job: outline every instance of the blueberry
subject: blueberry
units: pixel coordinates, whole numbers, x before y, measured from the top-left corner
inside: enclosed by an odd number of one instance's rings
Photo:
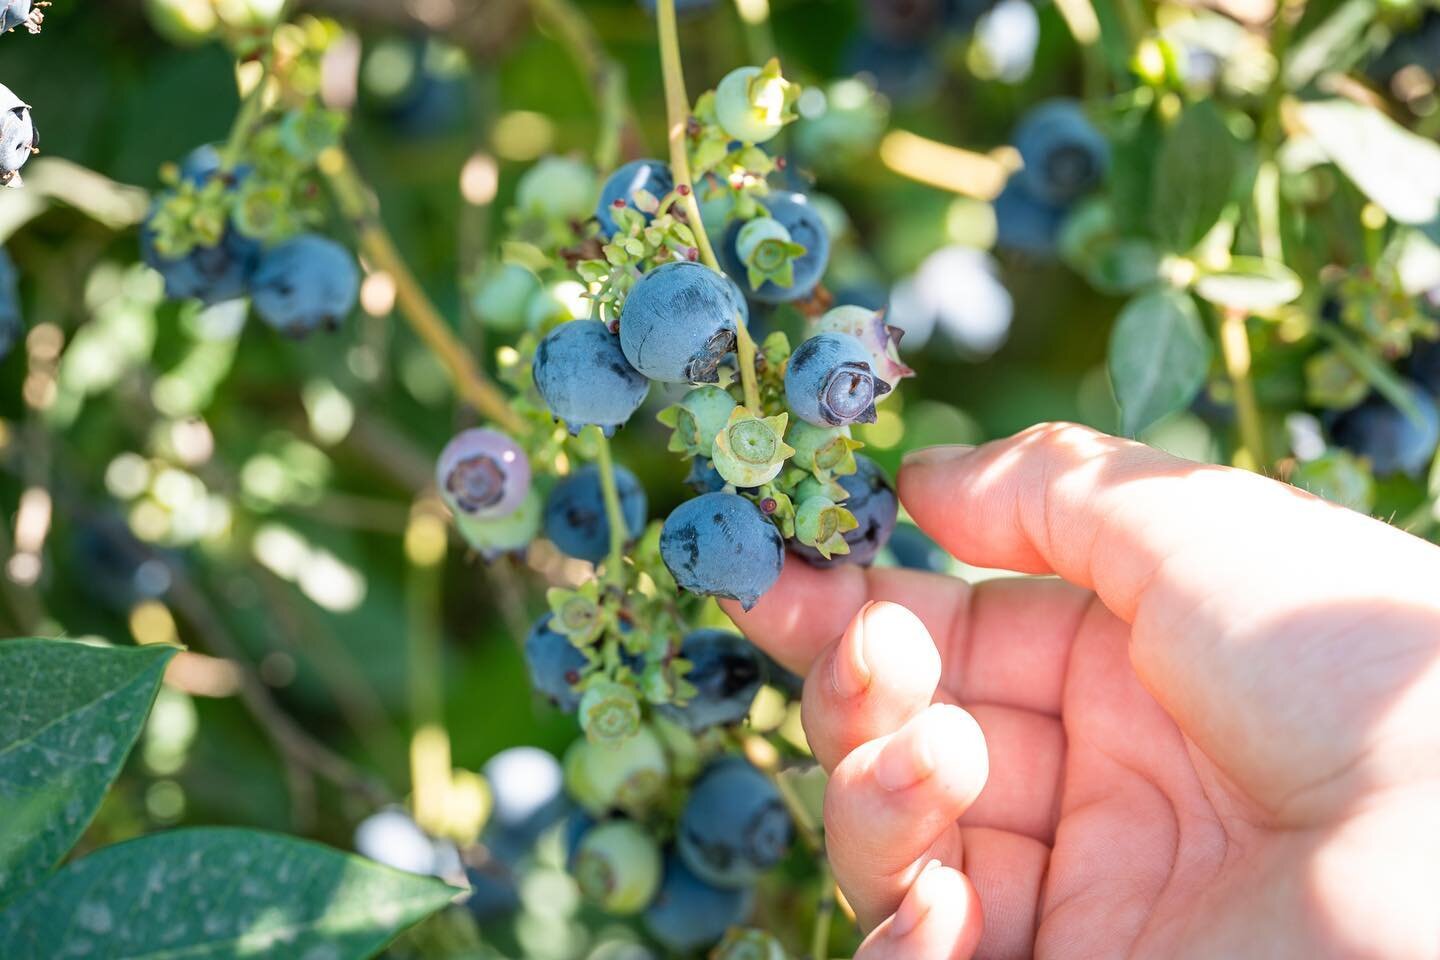
[[[784,560],[783,540],[778,530],[753,503],[738,495],[718,492],[701,495],[678,506],[665,521],[660,538],[661,557],[679,585],[691,593],[737,599],[748,611],[779,577]]]
[[[610,527],[605,508],[599,467],[592,464],[584,466],[555,485],[546,501],[544,526],[546,536],[563,552],[572,557],[597,563],[604,559],[609,549]],[[622,466],[614,465],[614,477],[627,530],[627,540],[635,539],[643,531],[647,513],[647,499],[644,489],[634,474]]]
[[[424,832],[407,812],[400,808],[396,807],[382,810],[366,818],[356,827],[353,841],[355,850],[363,856],[396,869],[418,874],[434,875],[442,872],[447,865],[449,848],[438,843]]]
[[[561,156],[548,156],[541,159],[523,174],[516,186],[515,204],[521,213],[558,221],[578,221],[587,218],[593,209],[598,191],[595,173],[587,163]]]
[[[675,0],[675,7],[677,15],[681,15],[706,11],[714,6],[715,0]],[[653,17],[657,11],[657,0],[638,0],[639,6]]]
[[[582,893],[588,900],[611,913],[622,915],[637,914],[651,902],[660,884],[661,861],[658,847],[648,832],[637,823],[627,820],[612,820],[595,825],[581,837],[576,849],[571,870]]]
[[[933,45],[927,42],[895,42],[863,34],[850,45],[845,58],[847,71],[869,79],[879,92],[897,101],[912,102],[932,95],[938,88],[942,73],[940,60]]]
[[[1016,128],[1014,142],[1025,165],[1016,176],[1022,187],[1035,198],[1053,206],[1064,206],[1074,202],[1100,185],[1109,167],[1109,148],[1107,142],[1086,116],[1079,102],[1067,99],[1053,99],[1040,104],[1027,113]]]
[[[511,438],[497,431],[483,428],[472,428],[457,434],[442,450],[436,466],[436,482],[442,498],[453,512],[477,518],[496,519],[510,515],[523,504],[531,485],[531,471],[527,455]]]
[[[154,232],[147,228],[142,231],[142,256],[147,265],[158,271],[164,280],[166,293],[171,299],[198,299],[208,305],[235,299],[246,295],[250,279],[261,256],[261,245],[257,241],[242,235],[231,226],[226,231],[218,244],[209,247],[197,246],[180,258],[165,258],[154,248]]]
[[[12,259],[4,247],[0,247],[0,360],[8,355],[23,333],[23,322],[18,287],[18,272]]]
[[[627,421],[644,400],[649,388],[649,380],[628,363],[619,339],[597,321],[577,320],[556,326],[539,344],[534,358],[533,379],[552,415],[565,421],[573,434],[586,425],[599,425],[608,436]]]
[[[756,287],[749,285],[747,264],[739,249],[741,236],[747,225],[739,221],[732,223],[721,244],[719,254],[727,272],[747,289],[749,297],[759,303],[776,304],[805,298],[811,294],[823,276],[829,262],[830,246],[829,233],[816,207],[801,193],[776,193],[761,199],[770,219],[784,228],[790,242],[804,248],[804,252],[789,262],[793,275],[793,282],[783,286],[767,279]]]
[[[827,560],[812,548],[796,542],[791,544],[791,549],[814,566],[827,567],[837,563],[869,565],[888,542],[895,526],[898,510],[898,499],[882,468],[867,456],[855,455],[857,472],[836,478],[849,495],[842,505],[858,520],[858,527],[845,533],[844,540],[850,545],[850,552]]]
[[[1337,445],[1369,460],[1373,473],[1381,478],[1403,473],[1418,477],[1430,464],[1440,438],[1440,413],[1431,394],[1412,383],[1407,385],[1421,416],[1416,422],[1377,393],[1359,405],[1336,416],[1330,426],[1331,439]]]
[[[791,108],[799,90],[781,76],[777,61],[773,60],[764,67],[746,66],[731,71],[717,85],[714,96],[715,115],[719,125],[730,137],[743,143],[758,144],[772,139],[793,115]]]
[[[872,423],[876,420],[875,400],[890,391],[890,385],[874,373],[871,352],[856,338],[845,333],[827,332],[812,337],[800,344],[791,355],[785,374],[785,392],[787,405],[796,416],[816,426],[837,426],[854,422]]]
[[[527,320],[527,309],[532,299],[541,289],[539,281],[527,268],[513,264],[505,264],[498,267],[484,277],[473,297],[473,306],[484,325],[495,329],[511,331],[525,327]]]
[[[896,524],[888,543],[888,549],[898,567],[941,573],[949,572],[952,562],[949,554],[915,525],[907,523]]]
[[[1414,344],[1412,352],[1404,367],[1405,372],[1415,383],[1433,396],[1440,397],[1440,341],[1424,340],[1417,340]]]
[[[585,739],[576,740],[567,751],[563,761],[566,788],[572,798],[592,815],[599,816],[616,809],[640,816],[665,797],[669,782],[669,763],[665,749],[656,733],[649,726],[641,726],[634,735],[616,744],[594,744]]]
[[[493,860],[479,866],[466,865],[465,871],[470,891],[464,902],[466,908],[471,914],[477,924],[489,924],[517,913],[521,906],[515,877],[506,864]]]
[[[695,687],[697,692],[683,705],[664,704],[657,707],[658,712],[695,733],[714,727],[736,724],[745,718],[763,681],[761,659],[755,647],[742,637],[730,631],[715,629],[701,629],[688,634],[682,641],[678,655],[691,665],[685,676],[686,682]]]
[[[30,106],[22,101],[7,87],[0,85],[0,185],[20,186],[19,171],[38,148],[38,134],[34,125]]]
[[[814,325],[815,332],[838,332],[851,334],[868,349],[871,355],[872,369],[893,389],[903,378],[913,376],[915,372],[902,362],[899,353],[899,344],[904,330],[886,322],[884,310],[854,305],[840,305],[826,312]]]
[[[657,160],[639,159],[625,164],[612,173],[602,187],[595,214],[600,226],[601,235],[608,240],[616,231],[617,225],[613,217],[617,202],[635,208],[636,192],[643,190],[659,201],[674,189],[673,178],[668,166]],[[653,213],[643,211],[646,224],[653,220]]]
[[[34,5],[31,0],[4,0],[0,5],[0,32],[8,32],[23,26],[32,34],[39,33],[44,17],[43,11]]]
[[[573,688],[580,681],[588,663],[587,658],[566,636],[551,629],[551,615],[547,613],[534,624],[524,643],[524,656],[533,688],[561,710],[567,713],[574,712],[579,706],[581,694]]]
[[[994,202],[997,247],[1037,256],[1048,256],[1054,252],[1058,235],[1065,220],[1065,210],[1035,198],[1019,185],[1018,180],[1012,179],[1003,189]]]
[[[710,460],[697,456],[692,459],[690,469],[684,481],[698,493],[704,494],[723,491],[728,484],[714,467]]]
[[[313,234],[301,234],[277,245],[264,253],[251,280],[252,301],[258,314],[271,327],[290,336],[302,336],[317,329],[336,330],[354,307],[360,282],[359,271],[353,256],[346,248],[331,239]]]
[[[552,754],[537,747],[519,746],[500,751],[483,766],[482,773],[490,787],[493,803],[490,824],[534,837],[564,815],[563,776],[560,764]]]
[[[746,322],[749,314],[742,296],[732,281],[698,262],[674,261],[660,265],[643,276],[624,300],[620,320],[620,342],[626,358],[638,371],[651,379],[664,382],[714,383],[719,380],[717,368],[726,355],[735,350],[737,322]]]
[[[677,826],[677,849],[683,861],[698,877],[714,885],[732,889],[749,886],[786,854],[793,837],[793,824],[777,788],[760,771],[740,757],[729,757],[713,763],[693,785]]]
[[[653,902],[642,916],[648,933],[665,948],[675,954],[687,954],[706,948],[722,937],[728,928],[744,922],[753,907],[753,893],[749,888],[731,889],[714,886],[697,877],[672,850],[664,858],[662,882]]]
[[[489,561],[503,555],[523,552],[540,532],[543,503],[538,491],[531,488],[518,508],[510,514],[496,518],[479,517],[460,512],[455,513],[454,518],[458,531],[470,546]]]

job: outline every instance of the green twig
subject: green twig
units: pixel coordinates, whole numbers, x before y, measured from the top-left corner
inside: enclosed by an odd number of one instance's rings
[[[606,583],[623,588],[624,569],[623,564],[624,546],[628,532],[618,492],[609,440],[599,426],[591,426],[592,438],[596,446],[596,460],[600,473],[602,493],[609,529],[609,542],[604,577]]]
[[[1263,423],[1251,376],[1251,358],[1245,312],[1237,310],[1224,310],[1221,315],[1219,340],[1226,369],[1232,384],[1239,427],[1241,450],[1246,461],[1240,465],[1257,472],[1265,472],[1269,462],[1265,448]]]
[[[828,960],[830,935],[836,905],[835,884],[832,868],[827,857],[822,855],[819,859],[819,870],[820,874],[815,918],[812,930],[810,953],[812,960]]]
[[[245,145],[264,112],[264,99],[269,73],[268,57],[261,60],[261,72],[254,85],[243,98],[221,154],[221,170],[227,173],[233,170],[238,164]]]
[[[673,179],[702,261],[719,273],[720,268],[703,223],[695,193],[689,162],[687,144],[687,126],[691,115],[682,67],[674,0],[657,0],[657,22],[667,114],[668,140]],[[756,348],[742,317],[736,316],[736,354],[746,406],[758,415],[762,412],[755,368]]]

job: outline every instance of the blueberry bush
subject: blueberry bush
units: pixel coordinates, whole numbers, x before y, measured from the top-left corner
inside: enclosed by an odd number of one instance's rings
[[[754,607],[789,564],[897,565],[972,576],[906,520],[891,481],[904,449],[997,436],[1043,419],[1073,418],[1196,458],[1259,470],[1432,538],[1440,534],[1440,57],[1440,14],[1419,0],[642,0],[148,0],[108,5],[0,1],[0,549],[0,874],[0,957],[389,957],[781,960],[849,956],[860,936],[828,870],[820,812],[825,784],[800,727],[800,680],[737,633],[719,601]]]

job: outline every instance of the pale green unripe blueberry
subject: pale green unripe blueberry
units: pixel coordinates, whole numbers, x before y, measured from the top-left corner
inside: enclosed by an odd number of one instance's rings
[[[595,684],[586,690],[580,702],[578,710],[581,725],[592,742],[610,745],[617,745],[636,734],[640,727],[641,715],[639,703],[635,693],[631,688],[619,683],[608,682]]]
[[[721,433],[738,404],[726,390],[716,385],[702,385],[691,390],[677,403],[661,412],[659,420],[674,429],[668,449],[690,456],[711,457],[715,438]]]
[[[720,944],[716,946],[710,955],[711,960],[787,960],[787,954],[782,944],[770,934],[762,930],[736,928],[729,931]]]
[[[520,265],[506,264],[486,275],[475,294],[473,301],[475,309],[484,325],[493,329],[513,331],[525,326],[532,297],[540,291],[540,283],[533,273]]]
[[[534,215],[557,221],[584,220],[592,214],[599,192],[599,182],[594,170],[585,162],[561,156],[547,156],[536,163],[521,177],[516,189],[516,205],[523,214]]]
[[[768,418],[756,417],[744,408],[736,407],[724,428],[714,440],[712,462],[715,469],[727,483],[743,488],[760,486],[778,475],[786,460],[795,451],[783,440],[788,414],[781,414]]]
[[[597,815],[615,807],[632,813],[642,813],[651,807],[666,787],[669,773],[668,762],[659,738],[648,727],[642,726],[633,735],[615,744],[594,744],[586,740],[577,740],[565,754],[564,767],[567,791],[584,808]]]
[[[488,559],[507,553],[524,550],[539,534],[543,513],[543,501],[538,491],[532,488],[520,506],[512,513],[497,519],[478,518],[456,510],[454,517],[458,530],[469,545]]]
[[[795,465],[812,472],[827,472],[838,475],[853,472],[854,462],[853,451],[863,445],[856,441],[852,440],[850,426],[824,427],[811,424],[797,417],[790,421],[786,435],[786,441],[794,450],[792,460]]]
[[[737,68],[724,77],[715,91],[715,112],[720,126],[732,137],[743,142],[757,144],[772,139],[788,121],[794,117],[793,106],[799,92],[798,86],[787,81],[780,75],[778,62],[773,60],[763,68],[751,66]]]
[[[826,560],[835,554],[849,553],[849,545],[844,541],[843,534],[858,527],[858,522],[851,512],[824,496],[812,496],[800,502],[795,515],[795,537],[802,543],[816,548]]]
[[[582,894],[589,900],[609,912],[620,915],[636,914],[649,905],[658,888],[661,875],[661,857],[657,844],[645,829],[632,821],[618,820],[599,824],[586,832],[579,842],[572,870]]]

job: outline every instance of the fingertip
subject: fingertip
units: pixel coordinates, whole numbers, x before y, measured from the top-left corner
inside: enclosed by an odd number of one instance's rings
[[[983,919],[978,896],[973,885],[964,874],[935,860],[930,862],[917,876],[895,913],[875,930],[856,955],[856,960],[882,960],[923,957],[938,960],[962,960],[973,956],[983,934]]]
[[[988,778],[988,756],[983,733],[972,715],[960,707],[937,702],[913,718],[883,746],[875,761],[872,773],[876,782],[885,792],[896,793],[922,787],[942,808],[964,812],[979,794]]]

